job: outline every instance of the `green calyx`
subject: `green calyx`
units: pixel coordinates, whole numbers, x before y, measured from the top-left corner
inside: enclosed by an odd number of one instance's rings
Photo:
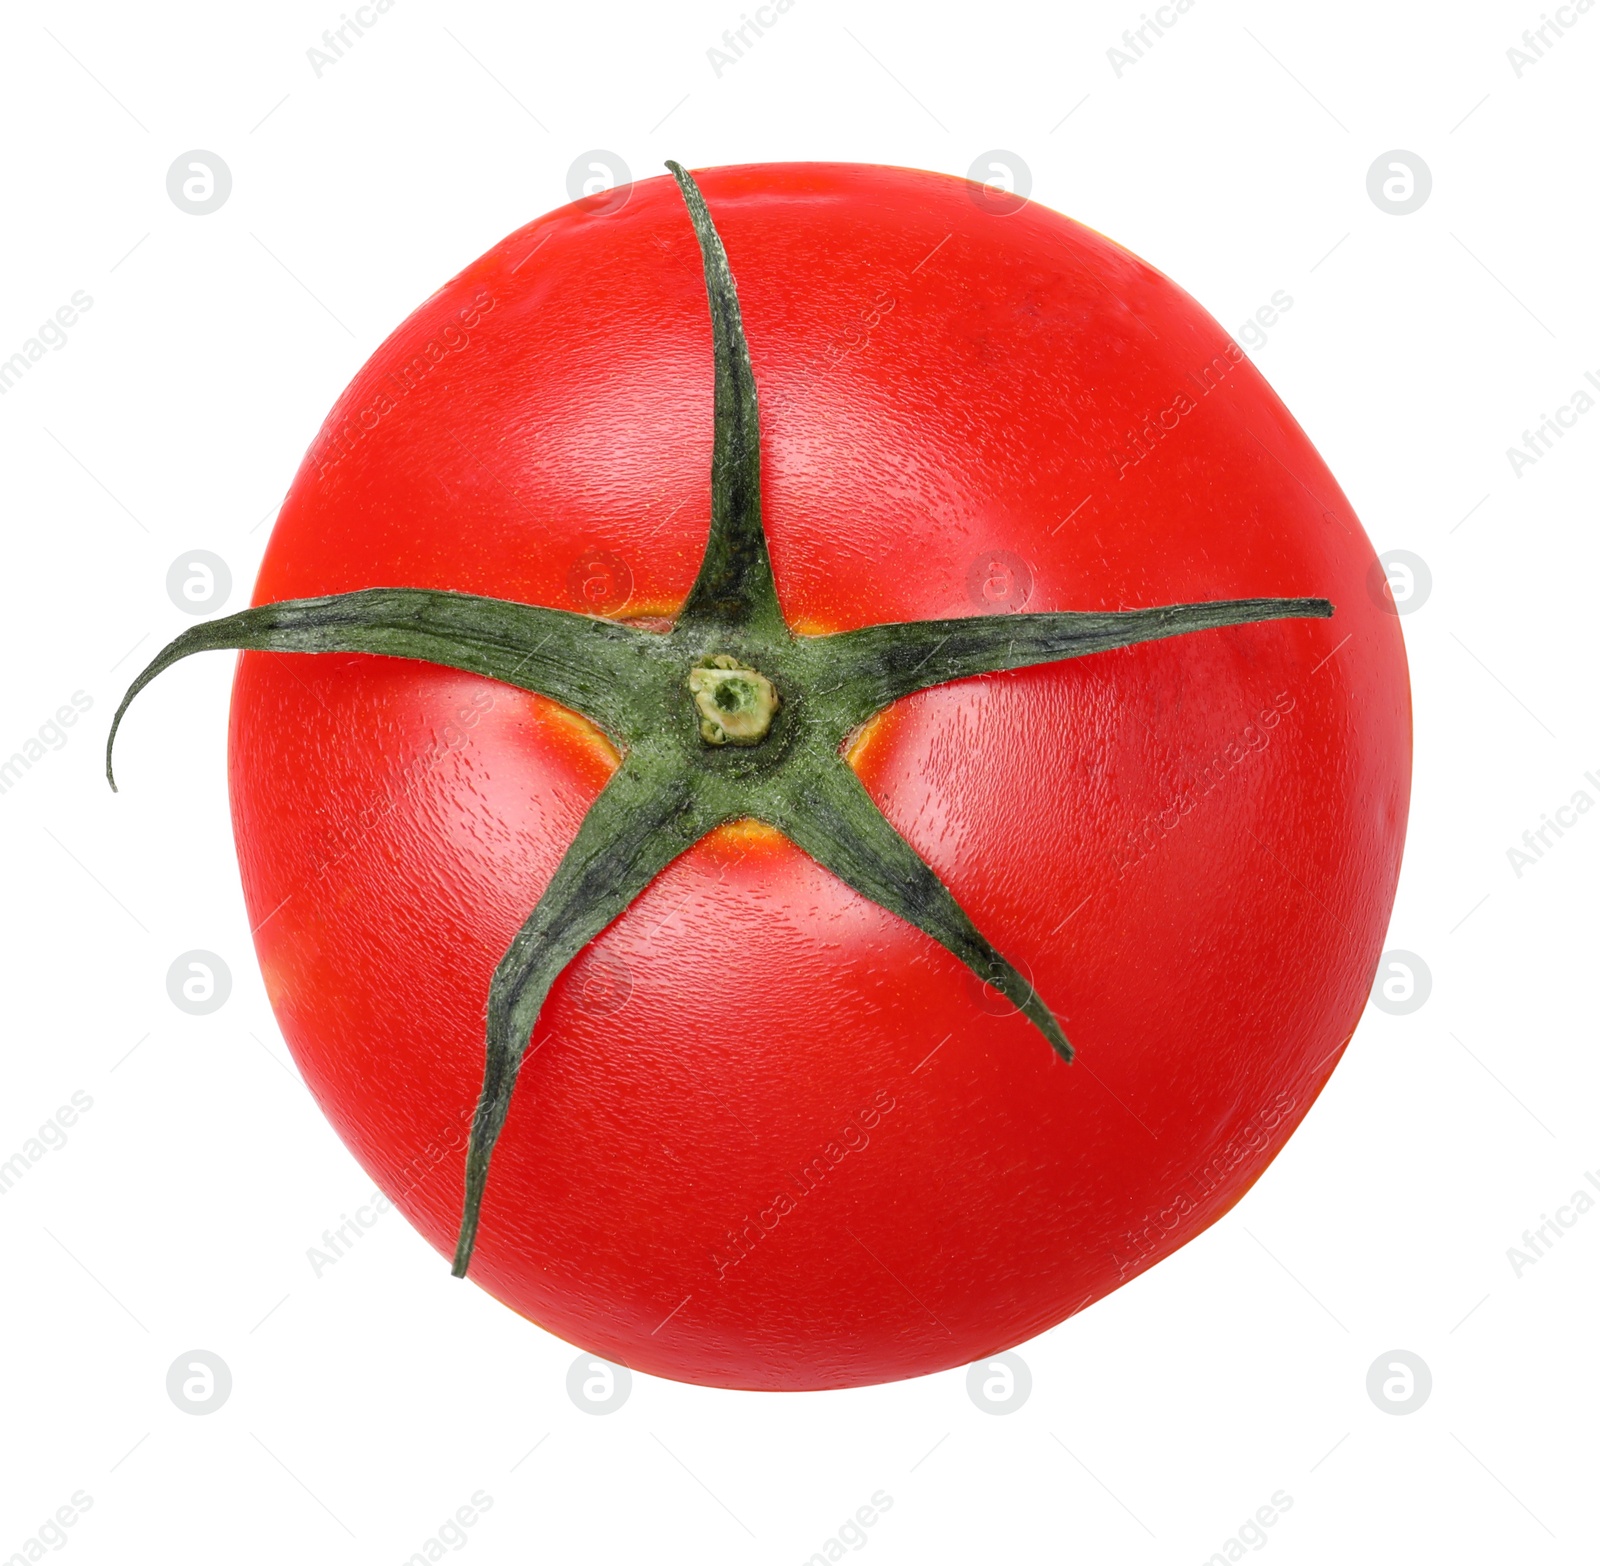
[[[559,974],[667,865],[720,825],[752,818],[774,827],[857,892],[926,933],[1009,1000],[1067,1062],[1074,1052],[1058,1020],[1015,966],[979,931],[947,887],[880,811],[842,754],[851,735],[901,696],[951,681],[1038,665],[1197,631],[1276,620],[1331,617],[1333,605],[1319,598],[1225,600],[1118,612],[1019,614],[878,625],[821,637],[792,633],[779,606],[762,519],[757,392],[727,258],[700,191],[686,170],[669,161],[699,242],[712,325],[715,394],[710,527],[698,575],[670,631],[651,631],[602,618],[458,593],[387,587],[261,606],[192,628],[174,641],[136,678],[115,714],[107,745],[107,780],[116,730],[132,698],[161,671],[194,651],[228,648],[296,653],[353,652],[416,659],[470,672],[539,694],[586,716],[615,741],[623,760],[587,813],[555,874],[495,969],[488,996],[485,1075],[468,1145],[464,1210],[453,1271],[465,1276],[472,1255],[493,1152],[536,1018]]]

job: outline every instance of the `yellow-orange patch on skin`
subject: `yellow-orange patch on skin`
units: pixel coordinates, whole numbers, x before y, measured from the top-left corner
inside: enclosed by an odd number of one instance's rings
[[[621,755],[607,735],[583,715],[542,697],[532,696],[532,701],[542,725],[553,731],[558,738],[567,742],[567,747],[577,760],[599,769],[596,781],[603,784],[620,765]]]
[[[258,963],[269,1003],[275,1012],[279,1012],[290,1003],[292,996],[292,987],[280,968],[276,947],[265,951],[258,942],[257,952]]]
[[[864,768],[870,765],[871,754],[888,734],[893,725],[891,708],[880,711],[867,721],[853,736],[845,753],[845,760],[859,775],[863,775]]]
[[[625,612],[605,617],[634,628],[660,633],[670,631],[682,607],[680,602],[665,600],[636,600],[631,600]],[[838,625],[812,617],[793,620],[788,627],[795,636],[823,636],[833,634],[838,630]]]
[[[631,599],[625,612],[603,617],[634,628],[660,633],[670,632],[682,607],[681,602],[670,600],[647,600]],[[833,634],[839,629],[837,625],[813,617],[797,619],[789,623],[789,628],[795,636],[823,636]]]
[[[836,626],[814,618],[802,618],[791,622],[790,628],[796,636],[823,636],[832,634],[837,630]]]
[[[271,920],[263,931],[258,931],[255,940],[258,963],[269,1004],[280,1017],[294,1012],[298,1003],[321,992],[319,988],[330,981],[325,954],[331,944],[320,936],[324,926],[321,917],[315,917],[312,923],[287,921],[274,932]]]
[[[630,600],[626,613],[602,617],[611,619],[634,628],[663,634],[671,629],[681,606],[677,601],[663,600]]]
[[[778,830],[767,823],[751,819],[743,819],[717,827],[705,840],[710,847],[742,853],[759,846],[786,841]]]

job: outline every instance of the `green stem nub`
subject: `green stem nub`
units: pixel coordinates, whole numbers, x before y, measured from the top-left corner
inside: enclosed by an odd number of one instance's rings
[[[688,672],[688,683],[699,717],[699,733],[707,745],[753,746],[765,739],[781,701],[775,688],[765,676],[726,654],[705,657]]]

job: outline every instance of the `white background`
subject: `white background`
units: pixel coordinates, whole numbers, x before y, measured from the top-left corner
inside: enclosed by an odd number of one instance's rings
[[[94,306],[0,401],[6,552],[0,758],[20,747],[79,689],[93,709],[0,799],[6,1023],[0,1070],[0,1161],[79,1090],[94,1106],[0,1197],[0,1561],[81,1489],[93,1500],[58,1545],[75,1562],[405,1562],[478,1490],[493,1498],[460,1550],[471,1559],[804,1563],[878,1489],[894,1498],[859,1550],[875,1562],[1205,1562],[1278,1490],[1294,1502],[1255,1547],[1277,1561],[1593,1561],[1600,1209],[1518,1276],[1506,1253],[1600,1168],[1592,981],[1600,812],[1585,817],[1519,878],[1506,852],[1600,768],[1592,673],[1598,409],[1518,477],[1505,451],[1599,370],[1593,146],[1600,9],[1587,12],[1519,79],[1505,53],[1540,14],[1527,5],[1293,7],[1200,0],[1120,78],[1107,58],[1140,2],[954,8],[800,0],[720,79],[706,58],[740,5],[559,7],[401,0],[320,79],[306,57],[340,9],[301,1],[269,7],[8,5],[1,20],[0,359],[81,288]],[[1378,547],[1425,559],[1433,592],[1404,619],[1416,701],[1416,780],[1404,874],[1388,943],[1425,959],[1434,987],[1416,1012],[1368,1015],[1329,1087],[1283,1155],[1233,1214],[1159,1267],[1021,1350],[1034,1382],[1025,1407],[996,1418],[970,1401],[963,1372],[847,1393],[763,1397],[638,1378],[620,1411],[586,1415],[565,1391],[574,1351],[459,1282],[393,1213],[318,1278],[305,1253],[371,1191],[289,1066],[254,964],[227,819],[224,740],[231,658],[189,662],[141,699],[112,796],[100,775],[104,730],[127,677],[188,621],[166,597],[168,565],[196,547],[228,561],[241,608],[283,490],[328,407],[378,341],[436,286],[508,231],[566,200],[567,169],[588,148],[614,150],[642,177],[671,155],[692,166],[815,157],[966,171],[989,148],[1021,156],[1037,199],[1109,234],[1175,277],[1235,332],[1278,289],[1294,303],[1251,354],[1327,457]],[[192,1018],[167,999],[168,964],[192,947],[221,953],[234,974],[228,1004]],[[219,153],[234,176],[229,202],[198,218],[168,199],[167,167],[189,148]],[[1368,198],[1367,168],[1390,148],[1419,154],[1434,177],[1426,205],[1395,217]],[[1393,1348],[1420,1355],[1434,1378],[1426,1404],[1398,1417],[1368,1398],[1367,1367]],[[168,1365],[200,1347],[231,1367],[228,1403],[198,1418],[168,1399]]]

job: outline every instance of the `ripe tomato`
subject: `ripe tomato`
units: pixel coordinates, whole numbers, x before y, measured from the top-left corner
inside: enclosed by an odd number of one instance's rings
[[[1079,1054],[1065,1065],[1023,1016],[928,937],[856,894],[769,827],[724,826],[670,866],[559,978],[540,1016],[495,1155],[471,1276],[515,1310],[588,1350],[651,1373],[737,1388],[821,1388],[884,1381],[973,1361],[1056,1324],[1215,1222],[1257,1178],[1314,1101],[1360,1016],[1391,907],[1407,815],[1411,719],[1402,641],[1359,522],[1303,432],[1218,325],[1169,280],[1103,238],[1035,204],[1000,213],[967,181],[850,164],[714,169],[701,181],[736,276],[761,404],[765,521],[782,610],[797,632],[1026,610],[1108,610],[1252,595],[1331,598],[1335,618],[1237,626],[947,685],[902,699],[856,738],[848,756],[874,800],[1055,1010]],[[695,234],[665,177],[565,207],[516,232],[442,288],[384,343],[340,400],[293,482],[254,589],[257,604],[385,586],[445,589],[662,625],[685,599],[706,543],[712,427],[711,332]],[[304,1077],[348,1147],[418,1229],[448,1255],[462,1218],[462,1151],[483,1076],[485,999],[493,971],[618,760],[598,728],[540,696],[429,664],[386,657],[249,653],[238,662],[229,739],[232,804],[244,886],[269,997]]]

